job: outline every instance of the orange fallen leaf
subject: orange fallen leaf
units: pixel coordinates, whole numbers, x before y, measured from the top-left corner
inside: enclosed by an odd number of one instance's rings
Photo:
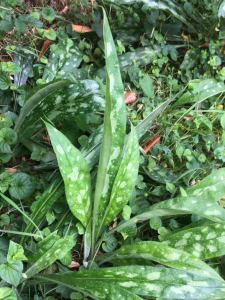
[[[84,33],[93,31],[92,29],[86,26],[80,25],[75,25],[73,24],[71,25],[72,31],[75,31],[79,33]]]
[[[157,138],[143,149],[146,154],[158,141],[159,141],[161,137],[157,137]]]
[[[125,95],[125,104],[129,104],[134,102],[136,99],[136,94],[133,92],[127,92]]]
[[[69,8],[68,6],[64,6],[66,7],[60,11],[59,14],[61,14],[67,12]]]
[[[80,264],[78,262],[72,261],[70,265],[66,266],[69,268],[80,268]]]
[[[14,168],[5,168],[5,172],[9,173],[11,175],[15,174],[18,170]]]
[[[206,47],[210,46],[209,45],[209,43],[207,42],[201,45],[199,45],[199,48]]]
[[[43,44],[43,45],[40,52],[38,56],[38,58],[39,60],[44,53],[51,43],[51,41],[50,40],[46,40]],[[37,63],[37,59],[36,57],[35,64]]]

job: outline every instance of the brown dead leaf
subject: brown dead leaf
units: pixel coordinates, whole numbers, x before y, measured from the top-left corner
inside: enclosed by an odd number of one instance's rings
[[[14,168],[5,168],[5,172],[9,173],[11,175],[15,174],[17,171],[20,171]]]
[[[70,7],[66,6],[58,13],[61,14],[66,12],[70,9],[68,8]]]
[[[71,25],[72,31],[75,31],[79,33],[84,33],[93,31],[92,29],[86,26],[80,25],[75,25],[73,24]]]
[[[133,92],[127,92],[125,95],[125,104],[129,104],[134,102],[136,99],[136,94]]]
[[[72,263],[66,267],[70,268],[80,268],[80,264],[78,262],[72,261]]]

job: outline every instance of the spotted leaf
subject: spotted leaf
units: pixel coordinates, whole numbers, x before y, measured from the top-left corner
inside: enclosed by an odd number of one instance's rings
[[[96,187],[95,194],[93,218],[93,239],[95,239],[100,233],[98,229],[108,204],[113,185],[121,160],[121,153],[123,148],[125,135],[126,119],[124,92],[123,84],[121,78],[116,49],[110,29],[106,14],[103,8],[104,20],[103,27],[105,48],[106,70],[106,105],[104,119],[104,124],[103,135],[99,165]]]
[[[140,242],[130,245],[124,246],[109,255],[103,255],[97,259],[101,259],[101,263],[109,261],[118,265],[123,264],[123,260],[125,260],[128,258],[141,258],[148,259],[173,268],[184,271],[194,274],[210,278],[218,279],[220,281],[224,281],[217,272],[208,265],[192,255],[182,250],[176,249],[168,246],[159,242],[147,241],[149,242]]]
[[[118,172],[113,186],[109,204],[107,208],[102,225],[102,229],[113,220],[124,207],[127,204],[134,189],[138,173],[139,159],[139,149],[138,138],[135,130],[132,125],[131,135],[130,135],[126,149],[124,154],[123,159]]]
[[[71,250],[74,245],[74,243],[73,236],[68,236],[66,237],[61,239],[55,242],[51,249],[50,249],[39,259],[26,271],[27,278],[31,277],[49,266],[55,261],[59,259],[61,259],[66,255],[69,250]],[[22,282],[25,280],[23,279],[20,281]]]
[[[91,198],[91,184],[90,173],[88,165],[85,159],[82,155],[61,132],[56,129],[51,125],[49,123],[45,123],[55,152],[56,153],[60,171],[64,181],[67,201],[71,211],[75,217],[79,219],[85,227],[86,227],[91,216],[92,203]]]
[[[127,266],[125,267],[103,268],[92,270],[69,273],[65,276],[60,274],[56,275],[48,275],[42,274],[35,276],[38,278],[48,280],[55,284],[61,284],[76,290],[87,293],[91,297],[95,299],[143,299],[134,295],[136,294],[153,298],[158,297],[166,299],[205,299],[213,295],[215,297],[222,297],[224,293],[225,283],[211,278],[197,275],[187,272],[169,268],[145,266]]]
[[[41,85],[33,89],[27,97],[25,104],[21,111],[20,115],[15,127],[20,139],[30,135],[37,130],[43,128],[43,123],[41,119],[46,117],[53,122],[56,122],[80,114],[84,114],[99,110],[104,110],[104,101],[100,96],[100,92],[98,84],[92,80],[81,81],[75,84],[68,80],[63,80],[59,79],[49,83]]]
[[[203,81],[201,81],[198,85],[199,89],[199,93],[195,93],[191,90],[188,91],[182,95],[178,101],[174,104],[173,104],[172,108],[188,103],[199,103],[207,99],[225,91],[225,87],[224,83],[215,79],[211,78],[212,79],[207,79]]]
[[[169,238],[162,242],[170,246],[178,249],[182,249],[187,252],[194,255],[194,256],[203,260],[208,259],[213,257],[217,257],[225,254],[225,222],[218,224],[210,224],[206,226],[196,227],[198,228],[193,228],[179,232],[172,235]]]
[[[26,53],[18,47],[14,53],[14,63],[22,69],[21,72],[14,75],[14,86],[18,88],[20,86],[26,83],[27,80],[32,66],[33,65],[34,55],[31,53],[30,52]],[[9,73],[11,73],[10,71]]]

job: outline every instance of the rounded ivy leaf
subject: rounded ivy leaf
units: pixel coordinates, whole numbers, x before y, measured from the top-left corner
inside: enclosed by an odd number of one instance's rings
[[[11,83],[11,80],[9,76],[5,74],[1,74],[3,75],[0,75],[0,90],[7,90],[9,87]]]
[[[0,129],[7,127],[11,127],[13,124],[13,122],[3,114],[1,115],[0,116]]]
[[[3,62],[1,63],[2,67],[2,71],[9,73],[12,75],[14,75],[22,71],[22,70],[19,66],[12,62]]]
[[[42,11],[43,18],[46,20],[50,21],[54,20],[55,16],[55,12],[54,9],[49,6],[46,6]]]
[[[17,141],[17,134],[13,129],[9,128],[4,128],[0,130],[0,152],[7,153],[11,153],[10,144],[15,144]]]
[[[151,219],[150,220],[150,227],[155,230],[157,230],[162,227],[162,222],[160,217],[155,217]]]
[[[0,163],[4,163],[2,164],[9,162],[12,156],[12,154],[10,153],[0,153]]]
[[[24,199],[30,197],[34,192],[36,188],[36,183],[30,181],[30,176],[24,173],[16,173],[16,174],[12,176],[14,177],[10,187],[9,192],[11,196],[17,199]]]
[[[8,287],[1,287],[0,290],[0,300],[17,300],[17,296],[15,292],[15,291]]]

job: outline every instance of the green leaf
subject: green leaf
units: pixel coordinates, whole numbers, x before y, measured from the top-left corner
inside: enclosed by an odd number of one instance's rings
[[[19,73],[21,70],[21,68],[12,62],[3,62],[1,63],[2,69],[2,71],[9,73],[11,73],[11,75],[13,75]]]
[[[115,218],[128,202],[134,189],[137,178],[138,173],[139,161],[139,147],[138,140],[136,132],[132,125],[131,132],[126,149],[113,186],[108,207],[106,209],[105,215],[103,216],[103,220],[100,231]]]
[[[36,188],[36,183],[30,181],[30,176],[24,173],[21,173],[19,172],[13,175],[13,180],[11,184],[11,186],[9,190],[10,195],[15,198],[21,200],[30,197],[34,192]]]
[[[35,253],[33,253],[29,254],[29,253],[26,249],[25,254],[27,257],[28,262],[31,262],[36,261],[42,257],[47,251],[51,249],[54,244],[59,238],[59,236],[57,236],[57,231],[54,231],[54,232],[50,234],[42,240],[42,241],[37,244],[35,244]]]
[[[4,128],[5,127],[11,127],[13,124],[13,122],[3,114],[1,115],[0,116],[0,129]]]
[[[25,33],[27,30],[26,24],[20,20],[19,19],[15,19],[14,23],[15,27],[15,28],[19,35],[20,34]]]
[[[160,217],[154,217],[156,218],[152,218],[150,221],[150,227],[155,230],[158,230],[161,226],[162,228],[162,222]]]
[[[77,292],[74,292],[70,294],[70,299],[73,300],[82,300],[83,299],[83,295],[82,294]]]
[[[182,231],[179,232],[172,235],[165,241],[161,242],[178,249],[182,249],[187,252],[202,260],[211,259],[209,258],[221,256],[225,254],[225,247],[224,249],[225,241],[225,236],[224,232],[225,226],[225,222],[218,224],[210,224],[206,226],[203,226]]]
[[[6,32],[5,32],[2,30],[0,30],[0,40],[3,40],[6,36]]]
[[[191,69],[196,65],[197,61],[200,57],[201,54],[199,49],[197,48],[193,48],[195,49],[191,49],[188,51],[187,52],[184,58],[184,60],[180,66],[181,71],[182,70],[187,69]]]
[[[28,77],[32,66],[33,64],[34,57],[29,51],[28,54],[25,50],[23,51],[18,47],[17,47],[15,52],[14,53],[14,63],[22,69],[22,72],[20,73],[15,74],[14,79],[14,86],[17,87],[17,88],[26,83]],[[17,117],[18,119],[18,116]]]
[[[10,220],[9,216],[5,214],[1,214],[0,217],[0,227],[3,227],[5,225],[9,225],[10,224]]]
[[[139,80],[139,83],[145,94],[150,98],[152,98],[154,96],[153,83],[150,79],[151,78],[147,75],[144,76],[144,77]]]
[[[68,236],[64,238],[62,238],[54,243],[55,244],[39,259],[26,271],[27,278],[29,278],[33,276],[42,270],[43,270],[49,266],[56,260],[61,259],[66,255],[69,250],[71,250],[74,244],[73,240],[73,236]],[[21,280],[24,281],[24,279]]]
[[[149,241],[147,242],[141,242],[130,245],[124,246],[112,253],[110,256],[102,255],[101,263],[108,261],[112,262],[116,264],[120,264],[119,260],[129,258],[139,258],[139,257],[147,259],[152,260],[161,264],[184,271],[188,271],[190,273],[210,278],[218,279],[219,281],[223,281],[217,272],[208,265],[192,255],[182,250],[176,249],[164,244],[157,242]]]
[[[132,212],[131,207],[127,205],[125,205],[125,207],[123,209],[122,215],[124,219],[125,220],[129,220]]]
[[[89,168],[87,163],[85,159],[82,155],[61,132],[56,129],[51,125],[49,123],[45,123],[50,136],[53,147],[57,156],[59,166],[61,174],[63,178],[65,185],[66,196],[68,204],[72,212],[82,223],[86,227],[91,216],[92,203],[91,199],[92,195],[91,190],[91,181]]]
[[[52,212],[53,213],[47,212],[46,217],[46,219],[48,223],[48,225],[50,225],[54,222],[55,218],[55,214]]]
[[[0,300],[17,300],[17,296],[15,292],[15,291],[8,287],[1,287],[0,290]]]
[[[1,263],[6,263],[7,261],[7,256],[9,244],[8,240],[2,237],[0,237],[0,259]]]
[[[13,181],[13,177],[8,173],[7,172],[3,172],[2,174],[1,172],[0,179],[0,186],[3,187],[7,186]]]
[[[8,32],[12,30],[13,28],[13,21],[5,20],[1,20],[0,22],[0,26],[1,30]]]
[[[16,261],[10,264],[9,263],[0,265],[0,277],[4,280],[10,284],[11,284],[16,287],[18,286],[21,276],[21,274],[23,270],[23,263],[20,261]]]
[[[24,254],[24,250],[22,246],[18,244],[13,242],[14,241],[10,241],[9,248],[7,256],[7,259],[8,263],[12,264],[14,261],[18,261],[27,260],[26,256]]]
[[[7,153],[11,153],[10,145],[13,144],[15,144],[17,141],[17,134],[13,129],[9,128],[4,128],[0,130],[0,152]]]
[[[104,110],[104,100],[99,96],[100,92],[99,87],[94,81],[90,80],[81,81],[75,84],[68,80],[62,80],[61,79],[45,84],[41,85],[33,89],[29,95],[27,96],[25,104],[21,111],[19,118],[14,129],[18,132],[20,140],[30,135],[39,129],[43,128],[44,124],[40,118],[46,118],[50,121],[55,122],[70,118],[76,115],[89,113],[100,110]]]
[[[33,222],[37,224],[43,217],[46,213],[53,205],[62,195],[65,191],[63,181],[61,177],[62,176],[57,176],[51,183],[40,197],[36,203],[35,207],[30,217]],[[27,224],[27,226],[24,231],[28,233],[29,233],[33,230],[34,226],[35,225],[31,222]],[[22,246],[26,239],[26,237],[22,237],[21,242],[20,242]]]
[[[31,155],[31,159],[36,161],[40,161],[41,159],[40,153],[36,150],[34,151],[33,151]]]
[[[10,158],[11,160],[12,154],[10,153],[0,153],[0,163],[4,163],[2,164],[9,162]]]
[[[55,12],[54,9],[49,6],[46,6],[42,11],[43,18],[46,20],[50,21],[54,20],[55,16]]]
[[[121,77],[116,49],[110,29],[106,14],[103,8],[104,21],[103,26],[105,48],[106,70],[106,105],[104,119],[103,140],[102,138],[101,152],[98,171],[95,194],[93,218],[93,243],[95,243],[96,237],[100,234],[99,227],[108,204],[114,181],[120,165],[122,151],[124,143],[126,122],[126,116],[123,84],[121,78]]]
[[[109,235],[104,241],[104,243],[102,245],[103,250],[106,252],[111,252],[115,249],[117,244],[117,240],[114,235]]]
[[[56,40],[56,33],[51,27],[49,32],[44,31],[46,32],[44,32],[45,37],[51,40]]]
[[[191,102],[200,103],[205,100],[216,95],[225,91],[225,86],[223,82],[220,82],[215,79],[208,79],[201,81],[199,84],[199,93],[197,94],[192,92],[191,90],[182,95],[182,96],[176,103],[172,105],[172,108],[188,103],[193,103]]]
[[[0,89],[3,90],[7,90],[11,84],[11,80],[9,76],[7,74],[3,74],[1,75],[0,76]]]
[[[225,1],[223,1],[220,5],[218,13],[218,17],[220,18],[221,17],[225,17]]]
[[[61,284],[76,290],[80,292],[84,292],[95,299],[132,299],[143,299],[134,295],[137,294],[149,298],[162,297],[165,299],[209,299],[212,294],[216,297],[223,297],[225,284],[223,282],[210,278],[205,277],[202,275],[195,275],[188,272],[168,268],[145,266],[123,266],[125,267],[102,268],[94,270],[83,271],[70,273],[65,276],[63,274],[49,275],[41,274],[36,276],[37,278],[44,279],[48,282],[49,280],[55,284]]]

